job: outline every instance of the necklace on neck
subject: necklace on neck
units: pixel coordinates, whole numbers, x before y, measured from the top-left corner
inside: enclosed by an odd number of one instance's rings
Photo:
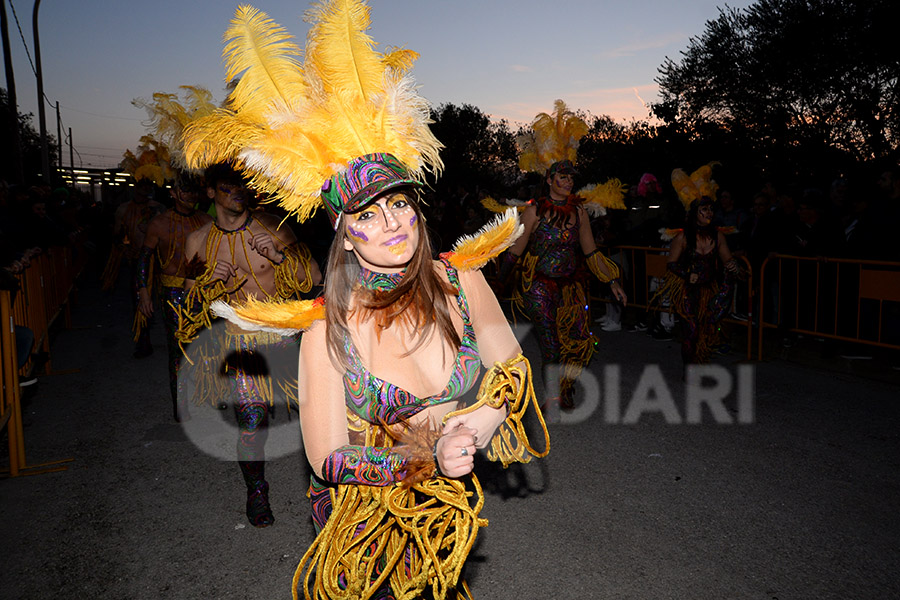
[[[371,270],[361,267],[357,280],[357,282],[362,288],[370,290],[386,292],[395,289],[401,282],[405,274],[405,270],[394,273],[383,273]]]
[[[240,232],[246,230],[252,220],[252,213],[248,212],[247,218],[243,224],[237,228],[232,230],[226,229],[220,226],[214,222],[214,226],[221,232],[225,234],[230,234]]]

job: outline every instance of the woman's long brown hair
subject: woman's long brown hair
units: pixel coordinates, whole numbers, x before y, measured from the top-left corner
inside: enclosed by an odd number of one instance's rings
[[[341,373],[348,366],[344,340],[349,336],[348,319],[354,310],[372,311],[361,318],[375,317],[376,321],[386,327],[398,317],[411,319],[419,335],[414,346],[405,356],[409,356],[429,338],[435,326],[445,342],[455,349],[459,347],[460,338],[452,323],[446,297],[454,295],[456,291],[441,279],[435,270],[431,255],[431,240],[417,200],[412,192],[404,190],[416,214],[419,237],[418,245],[407,267],[405,276],[395,290],[357,297],[358,307],[351,307],[360,267],[354,253],[345,249],[346,229],[343,223],[339,224],[329,253],[325,280],[326,340],[329,357]]]

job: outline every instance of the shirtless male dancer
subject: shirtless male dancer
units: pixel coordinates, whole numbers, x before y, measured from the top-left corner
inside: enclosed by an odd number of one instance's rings
[[[179,393],[178,376],[182,353],[175,336],[178,325],[177,307],[182,303],[186,271],[185,244],[189,235],[212,221],[212,217],[195,209],[201,193],[205,196],[205,188],[201,181],[186,174],[180,174],[170,194],[174,201],[173,208],[155,217],[150,221],[138,259],[135,284],[138,294],[138,310],[143,319],[135,319],[139,323],[151,318],[154,311],[152,292],[155,283],[158,287],[155,294],[161,301],[167,343],[170,389],[176,423],[189,416],[186,396]]]
[[[318,266],[288,227],[281,226],[279,217],[250,209],[250,204],[254,197],[241,175],[226,164],[218,164],[206,169],[207,193],[216,206],[216,220],[201,227],[187,238],[186,253],[189,263],[185,286],[186,294],[180,313],[178,341],[188,342],[210,323],[209,305],[217,299],[229,304],[242,302],[253,296],[259,300],[296,298],[299,293],[306,293],[322,279]],[[264,477],[264,447],[277,367],[283,363],[295,379],[299,347],[297,339],[266,332],[244,330],[226,322],[224,345],[227,356],[223,369],[229,379],[231,396],[240,432],[237,448],[237,457],[247,488],[247,518],[253,526],[264,527],[275,522],[268,500],[268,484]],[[277,354],[289,354],[291,358],[271,360]],[[296,381],[289,389],[296,394]],[[203,265],[192,273],[192,265]],[[270,359],[266,366],[263,354]]]

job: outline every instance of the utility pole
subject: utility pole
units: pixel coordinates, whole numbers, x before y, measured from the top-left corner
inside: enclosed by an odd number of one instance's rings
[[[0,36],[2,36],[2,42],[7,90],[7,97],[9,114],[8,118],[11,131],[12,173],[12,183],[24,184],[22,153],[19,131],[18,109],[14,75],[8,32],[8,24],[5,4],[6,0],[0,0]]]
[[[38,13],[40,0],[35,0],[33,11],[33,32],[35,55],[35,62],[39,115],[39,124],[40,138],[43,181],[45,185],[51,185],[49,157],[49,148],[47,136],[43,85],[40,46],[38,24]]]

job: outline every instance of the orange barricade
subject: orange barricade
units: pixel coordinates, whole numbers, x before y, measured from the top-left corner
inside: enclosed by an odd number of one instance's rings
[[[2,328],[0,362],[2,374],[2,422],[8,433],[10,453],[9,476],[36,474],[67,469],[59,464],[73,460],[67,459],[30,466],[26,464],[21,414],[21,395],[18,376],[31,374],[34,369],[32,358],[19,370],[15,342],[15,325],[30,328],[34,335],[34,353],[46,353],[45,369],[50,373],[50,328],[60,315],[64,315],[65,325],[69,325],[70,300],[75,292],[75,279],[84,266],[85,256],[82,250],[69,247],[54,247],[40,255],[32,258],[30,266],[17,276],[21,288],[12,307],[10,292],[3,290],[0,294],[0,328]]]
[[[628,276],[623,278],[622,284],[628,297],[628,305],[632,307],[648,309],[658,312],[667,310],[659,305],[650,306],[650,301],[653,295],[651,284],[654,278],[662,279],[667,272],[668,248],[636,246],[602,247],[603,252],[614,260],[618,254],[624,254],[624,260],[627,264]],[[745,257],[736,257],[743,265],[747,280],[738,283],[746,288],[742,297],[746,298],[748,315],[752,304],[751,291],[753,287],[753,274],[749,263]],[[751,359],[753,335],[751,320],[743,321],[727,318],[724,320],[746,330],[746,359]],[[609,299],[592,296],[591,300],[609,302]]]
[[[829,258],[815,258],[776,254],[764,261],[760,269],[758,355],[761,361],[763,353],[763,336],[765,329],[780,328],[786,331],[900,350],[900,316],[895,305],[889,314],[896,320],[889,324],[885,320],[885,303],[900,303],[900,262]]]

